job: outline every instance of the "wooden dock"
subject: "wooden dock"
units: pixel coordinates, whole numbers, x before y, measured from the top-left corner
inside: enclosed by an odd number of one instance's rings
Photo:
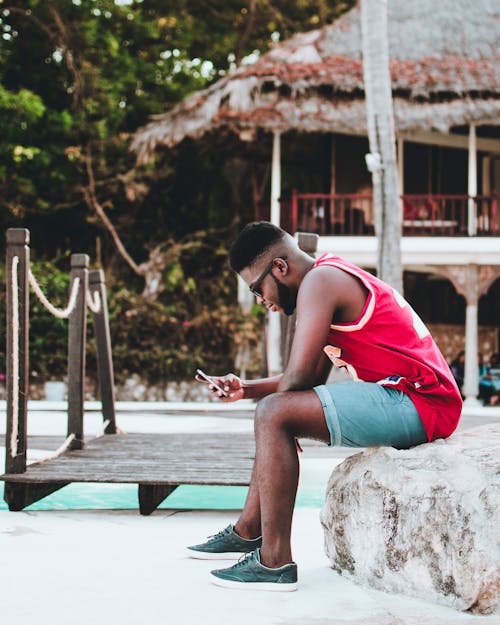
[[[87,442],[83,449],[70,450],[55,458],[28,465],[23,473],[6,473],[0,477],[5,483],[5,498],[11,510],[19,510],[71,482],[118,483],[138,483],[139,507],[141,514],[149,514],[180,484],[208,485],[249,485],[255,451],[253,433],[170,433],[165,434],[117,434],[105,435]]]
[[[0,477],[5,483],[4,497],[11,510],[20,510],[72,482],[96,482],[137,483],[140,513],[149,514],[180,484],[249,485],[255,450],[253,433],[208,433],[122,434],[116,424],[114,394],[114,377],[104,274],[102,270],[89,270],[89,256],[75,253],[71,257],[70,285],[76,294],[66,312],[48,306],[51,313],[68,319],[68,388],[67,437],[57,456],[32,464],[27,464],[28,431],[29,351],[29,289],[35,279],[30,271],[29,231],[25,229],[8,229],[7,234],[6,259],[6,345],[7,419],[5,441],[5,474]],[[84,419],[86,328],[88,307],[91,311],[96,342],[97,366],[104,435],[90,441],[84,441]],[[303,233],[298,245],[311,253],[317,244],[317,236]],[[286,342],[289,350],[293,327],[291,322]]]

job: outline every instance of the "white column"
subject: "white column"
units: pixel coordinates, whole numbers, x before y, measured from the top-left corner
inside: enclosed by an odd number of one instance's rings
[[[274,131],[273,136],[272,161],[271,178],[270,218],[270,221],[275,225],[280,226],[280,207],[281,185],[281,133],[278,131]]]
[[[281,345],[281,314],[274,312],[268,312],[268,319],[267,355],[268,369],[268,375],[273,376],[282,372]]]
[[[478,365],[478,308],[477,301],[468,302],[466,306],[465,337],[465,356],[464,379],[463,393],[465,397],[465,405],[480,405],[481,403],[477,398],[479,386]]]
[[[271,181],[270,216],[270,221],[275,225],[280,226],[280,207],[281,185],[281,133],[274,130],[273,138]],[[278,374],[282,372],[281,346],[281,319],[278,313],[268,312],[268,319],[267,356],[268,368],[268,373],[270,376]]]
[[[500,277],[500,266],[480,265],[471,264],[467,265],[442,265],[433,267],[434,273],[447,276],[453,284],[458,293],[464,296],[466,301],[465,340],[465,357],[463,393],[466,405],[481,405],[477,397],[479,390],[478,359],[478,304],[480,297],[486,293],[495,280]]]
[[[470,237],[476,234],[476,209],[474,199],[477,194],[477,157],[476,134],[475,126],[472,123],[469,127],[468,150],[468,224],[468,233]]]

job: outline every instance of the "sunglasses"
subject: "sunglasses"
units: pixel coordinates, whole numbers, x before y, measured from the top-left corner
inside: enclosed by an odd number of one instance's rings
[[[257,297],[263,297],[262,291],[261,289],[261,285],[266,276],[270,273],[275,263],[276,258],[272,259],[259,276],[258,278],[249,285],[249,289],[252,294]],[[287,261],[287,256],[282,256],[281,260]]]

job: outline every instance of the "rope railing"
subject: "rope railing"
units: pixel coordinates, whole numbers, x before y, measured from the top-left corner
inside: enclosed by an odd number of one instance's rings
[[[67,307],[63,309],[57,308],[49,301],[43,292],[30,269],[28,275],[30,285],[35,294],[47,310],[54,316],[61,319],[65,319],[69,317],[74,309],[77,301],[78,293],[80,286],[80,280],[77,276],[73,282],[69,300]]]
[[[96,290],[93,294],[89,291],[87,292],[86,303],[87,307],[95,314],[99,314],[101,311],[101,300],[100,295]]]
[[[13,329],[12,352],[12,369],[13,373],[12,400],[13,415],[10,445],[10,454],[13,459],[17,454],[17,449],[19,434],[19,322],[19,300],[18,295],[19,291],[18,276],[19,257],[15,255],[12,259],[11,283],[12,293],[12,323]],[[43,292],[30,269],[28,272],[28,279],[29,283],[37,297],[49,312],[54,316],[61,319],[65,319],[69,317],[74,309],[77,301],[78,293],[80,286],[80,278],[77,277],[73,282],[68,304],[65,309],[56,308],[47,298]],[[71,438],[70,442],[75,436],[71,434]]]
[[[75,438],[75,434],[70,434],[60,446],[54,452],[50,453],[39,459],[34,460],[39,464],[47,461],[48,460],[54,459],[60,456],[70,448],[72,442]]]
[[[71,254],[69,299],[66,307],[58,307],[50,302],[30,269],[29,230],[22,228],[9,228],[6,234],[6,304],[6,363],[7,407],[6,441],[5,472],[8,476],[27,472],[28,410],[29,380],[29,326],[30,290],[37,297],[50,314],[57,318],[68,320],[67,379],[67,430],[65,442],[38,462],[46,462],[66,453],[84,448],[85,378],[87,327],[88,310],[91,314],[96,344],[97,377],[103,417],[103,434],[117,434],[114,398],[114,377],[105,281],[104,272],[100,269],[89,270],[89,257],[85,254]],[[65,485],[65,480],[39,484],[5,479],[4,497],[11,510],[19,510]]]

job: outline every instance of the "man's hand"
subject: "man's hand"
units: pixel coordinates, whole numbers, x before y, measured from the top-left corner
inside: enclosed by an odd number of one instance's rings
[[[198,375],[195,376],[195,379],[200,382],[207,384],[209,389],[212,393],[214,395],[222,401],[227,402],[235,402],[245,397],[245,391],[243,385],[239,377],[232,373],[222,376],[211,376],[215,384],[221,387],[229,395],[225,396],[215,386]]]

